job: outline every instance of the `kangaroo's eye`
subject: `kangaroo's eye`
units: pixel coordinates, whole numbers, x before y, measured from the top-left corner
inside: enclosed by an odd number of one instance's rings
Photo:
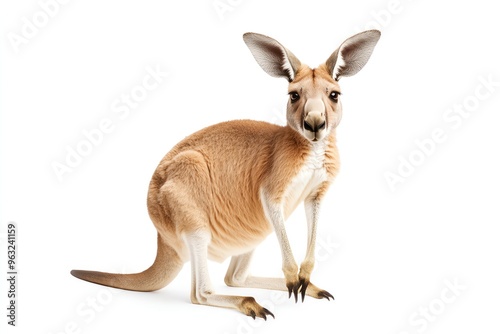
[[[295,91],[291,92],[289,94],[291,102],[295,102],[299,100],[300,99],[300,95]]]
[[[329,96],[329,97],[332,101],[337,102],[339,97],[340,93],[335,91],[332,91]]]

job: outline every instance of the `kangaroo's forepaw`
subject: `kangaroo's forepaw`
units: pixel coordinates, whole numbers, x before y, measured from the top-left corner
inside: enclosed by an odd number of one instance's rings
[[[269,315],[275,318],[274,314],[267,309],[258,304],[253,297],[246,297],[246,299],[245,297],[241,303],[240,310],[240,311],[249,316],[250,316],[254,319],[256,319],[256,317],[262,318],[267,321],[267,316]]]
[[[301,297],[302,302],[304,302],[305,297],[307,288],[309,286],[310,282],[308,279],[302,278],[299,281],[300,285],[300,289]]]
[[[303,303],[305,297],[306,291],[309,284],[309,280],[303,278],[299,278],[296,282],[289,282],[286,284],[288,289],[289,294],[289,298],[291,298],[293,292],[293,294],[296,302],[298,301],[298,298],[299,292]]]
[[[295,298],[295,303],[296,301],[297,303],[299,290],[301,286],[301,282],[298,280],[294,282],[287,282],[286,286],[287,286],[289,294],[289,298],[291,298],[292,294],[292,292]]]

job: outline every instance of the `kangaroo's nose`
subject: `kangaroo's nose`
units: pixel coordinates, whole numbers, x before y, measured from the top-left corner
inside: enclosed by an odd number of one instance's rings
[[[309,111],[304,119],[304,124],[303,122],[304,129],[315,133],[325,128],[326,126],[326,120],[324,116],[324,113],[317,111]]]
[[[312,121],[312,124],[310,123],[306,120],[304,120],[304,129],[313,132],[317,132],[320,130],[325,128],[326,124],[326,122],[324,121],[318,124],[317,122]]]

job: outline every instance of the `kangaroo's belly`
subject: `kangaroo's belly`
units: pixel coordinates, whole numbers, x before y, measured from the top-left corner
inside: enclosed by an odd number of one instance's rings
[[[211,260],[222,262],[229,257],[246,253],[252,251],[273,231],[271,226],[264,217],[260,217],[259,221],[247,222],[243,222],[237,219],[231,221],[224,224],[224,228],[216,229],[215,230],[212,224],[212,239],[208,247],[208,255]]]
[[[239,211],[221,210],[220,214],[213,214],[211,221],[212,240],[209,246],[208,253],[210,259],[216,261],[221,262],[229,257],[246,253],[256,248],[273,230],[272,225],[265,216],[263,209],[261,200],[257,203],[246,205],[247,210]],[[291,181],[284,194],[282,208],[285,220],[297,207],[301,203],[318,188],[318,186],[327,179],[325,168],[319,168],[306,164]],[[232,212],[231,216],[227,217],[222,214],[224,212]]]
[[[209,258],[216,261],[222,262],[228,257],[246,253],[256,248],[273,230],[266,218],[260,200],[254,196],[239,196],[235,193],[233,194],[227,194],[223,197],[219,196],[220,200],[214,202],[210,213],[209,224],[211,232],[211,241],[209,245],[208,252]]]

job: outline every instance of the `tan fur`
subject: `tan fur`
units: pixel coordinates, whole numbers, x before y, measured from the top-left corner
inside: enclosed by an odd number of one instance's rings
[[[288,126],[280,126],[258,121],[242,120],[225,122],[208,127],[189,136],[176,145],[160,162],[151,180],[147,200],[149,214],[158,232],[158,253],[154,264],[144,272],[136,274],[114,274],[76,270],[71,273],[78,278],[96,283],[129,290],[148,291],[162,288],[172,280],[187,261],[192,262],[192,288],[191,299],[194,303],[235,308],[248,315],[266,318],[270,313],[250,297],[216,295],[211,287],[206,262],[207,257],[220,262],[233,256],[225,281],[229,285],[288,290],[297,299],[298,292],[318,298],[333,298],[329,293],[314,286],[309,280],[314,264],[314,250],[319,203],[338,171],[339,159],[336,144],[335,129],[341,118],[341,103],[329,98],[331,91],[340,92],[340,87],[325,64],[313,69],[301,64],[296,57],[274,40],[253,33],[246,41],[252,51],[276,52],[276,48],[289,55],[290,62],[283,67],[292,66],[288,71],[278,66],[271,69],[269,74],[289,77],[289,93],[297,92],[301,99],[288,102],[287,111]],[[274,229],[281,246],[285,279],[261,278],[248,276],[248,267],[253,251]],[[308,225],[308,252],[299,269],[293,258],[283,224],[300,202],[305,202]],[[267,60],[254,53],[260,65],[267,71]],[[315,127],[314,131],[305,130],[306,125]],[[275,49],[266,50],[269,44]]]
[[[265,217],[260,199],[260,189],[263,187],[273,194],[276,201],[280,200],[291,178],[295,176],[309,153],[311,144],[288,126],[284,127],[262,122],[244,120],[227,122],[206,128],[188,137],[180,143],[162,160],[153,177],[148,196],[148,206],[151,217],[157,229],[168,234],[168,240],[181,240],[182,233],[202,228],[209,228],[212,236],[209,253],[212,259],[223,262],[228,256],[241,254],[254,248],[272,231],[272,227]],[[332,180],[339,164],[334,131],[329,138],[328,152],[325,162]],[[194,217],[184,221],[171,216],[182,212],[188,215],[196,211],[203,211],[203,219],[199,219],[200,224],[193,225]],[[226,157],[223,159],[214,159],[214,157]],[[186,253],[180,250],[181,255]]]

